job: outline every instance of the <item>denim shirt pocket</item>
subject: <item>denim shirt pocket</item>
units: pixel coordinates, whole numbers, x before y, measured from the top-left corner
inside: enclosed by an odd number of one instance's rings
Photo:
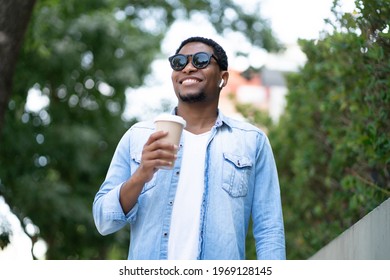
[[[245,156],[240,155],[236,155],[228,153],[223,153],[224,158],[223,167],[223,183],[222,187],[230,196],[235,197],[243,197],[247,195],[248,191],[249,176],[250,176],[252,168],[252,163],[251,159]]]
[[[142,194],[156,186],[157,179],[156,181],[157,173],[159,172],[156,172],[151,180],[145,184],[141,192],[141,194]],[[135,166],[134,170],[136,170],[139,166],[141,162],[141,154],[132,154],[131,157],[134,168]]]

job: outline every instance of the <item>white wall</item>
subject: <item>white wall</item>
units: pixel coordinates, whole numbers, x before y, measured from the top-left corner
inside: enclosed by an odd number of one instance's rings
[[[309,259],[318,260],[324,259],[329,260],[390,260],[390,199],[388,199],[343,233],[315,254]]]

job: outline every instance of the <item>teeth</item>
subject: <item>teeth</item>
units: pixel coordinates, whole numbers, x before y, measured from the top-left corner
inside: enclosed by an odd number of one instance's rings
[[[187,79],[183,81],[182,84],[189,84],[198,83],[199,81],[195,79]]]

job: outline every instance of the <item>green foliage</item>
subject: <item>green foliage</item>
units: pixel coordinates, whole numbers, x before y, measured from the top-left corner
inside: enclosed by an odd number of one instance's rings
[[[287,108],[277,127],[269,132],[274,149],[280,176],[286,229],[287,251],[289,259],[305,259],[309,257],[349,227],[390,196],[390,78],[390,46],[389,33],[390,3],[386,1],[377,1],[366,0],[357,2],[357,11],[353,14],[336,14],[338,19],[334,31],[318,41],[301,41],[300,44],[308,59],[301,71],[288,77],[288,85]]]
[[[307,259],[356,222],[390,196],[390,38],[389,34],[390,2],[383,0],[365,0],[356,2],[356,11],[352,14],[339,14],[336,0],[333,11],[337,19],[333,24],[334,30],[317,41],[300,41],[301,47],[309,60],[299,72],[288,75],[288,84],[287,107],[278,124],[272,124],[257,110],[251,106],[245,105],[238,106],[238,110],[252,122],[261,126],[266,126],[274,151],[279,172],[286,233],[287,259]],[[247,239],[247,249],[251,252],[253,238],[250,234]],[[247,258],[253,258],[253,253]]]
[[[14,86],[6,117],[0,150],[0,193],[22,221],[30,220],[40,229],[32,234],[33,242],[42,237],[48,244],[47,259],[123,259],[127,257],[129,235],[127,229],[106,237],[100,236],[96,231],[91,214],[93,198],[104,177],[112,155],[121,135],[134,122],[122,119],[125,102],[125,90],[129,87],[135,88],[142,85],[144,78],[150,71],[149,66],[159,52],[162,39],[174,20],[188,17],[194,13],[204,13],[219,31],[236,31],[251,30],[246,35],[251,42],[268,50],[278,50],[280,46],[273,36],[268,24],[259,17],[255,10],[250,16],[232,1],[217,2],[213,1],[134,1],[92,0],[78,1],[40,0],[36,5],[20,55],[13,81]],[[36,112],[26,110],[26,94],[32,89],[46,97],[50,104]],[[231,13],[224,13],[227,8]]]
[[[268,113],[260,110],[254,105],[249,103],[246,104],[237,104],[236,107],[237,111],[241,114],[245,116],[248,122],[259,125],[259,126],[262,130],[267,131],[270,129],[272,129],[274,125]]]

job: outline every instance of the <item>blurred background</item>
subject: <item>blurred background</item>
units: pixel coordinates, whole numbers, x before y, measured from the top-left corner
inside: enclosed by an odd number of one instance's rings
[[[384,201],[390,197],[390,79],[390,37],[389,32],[390,2],[386,0],[323,0],[319,1],[297,0],[156,1],[70,0],[0,0],[0,259],[126,259],[130,232],[127,228],[104,238],[96,231],[91,214],[94,196],[103,181],[114,150],[121,136],[133,123],[170,110],[175,104],[167,59],[187,36],[201,36],[213,38],[226,49],[229,59],[230,80],[221,95],[220,109],[231,117],[245,119],[263,129],[268,135],[273,147],[280,177],[288,259],[307,259]],[[256,259],[252,233],[247,238],[247,259]]]

